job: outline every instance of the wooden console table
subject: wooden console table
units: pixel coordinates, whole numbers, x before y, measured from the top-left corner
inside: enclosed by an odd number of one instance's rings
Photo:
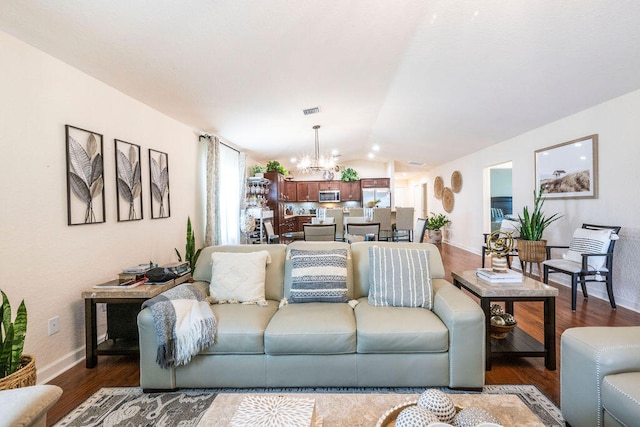
[[[92,287],[82,292],[82,296],[85,301],[85,327],[86,349],[86,368],[92,368],[97,365],[98,355],[139,354],[139,343],[136,335],[135,339],[108,339],[98,345],[97,338],[97,310],[96,305],[100,303],[111,304],[138,304],[137,310],[138,312],[143,302],[163,292],[189,280],[192,275],[186,274],[165,284],[159,285],[142,285],[132,288],[107,288],[103,289]],[[135,329],[137,334],[137,326]]]
[[[486,352],[486,370],[491,370],[492,355],[506,355],[516,357],[544,357],[546,369],[556,370],[555,298],[558,294],[558,289],[523,275],[522,284],[507,284],[493,283],[479,279],[474,271],[452,272],[453,284],[459,288],[464,288],[480,299],[480,304],[485,314],[486,331],[485,336]],[[541,343],[517,327],[503,339],[491,339],[490,334],[490,307],[492,302],[505,302],[505,312],[514,314],[514,303],[519,301],[540,301],[544,303],[544,343]]]

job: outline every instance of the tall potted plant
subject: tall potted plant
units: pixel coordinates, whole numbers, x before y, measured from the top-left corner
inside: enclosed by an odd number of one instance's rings
[[[23,354],[23,350],[27,327],[27,311],[23,300],[19,306],[16,314],[15,321],[11,321],[12,316],[10,303],[5,293],[0,290],[2,297],[2,306],[0,306],[0,390],[17,388],[35,385],[36,381],[36,374],[35,357]]]
[[[192,272],[200,255],[202,249],[195,250],[195,239],[191,224],[190,217],[188,217],[187,225],[186,240],[185,253],[184,257],[184,261],[187,262]],[[179,263],[183,261],[183,259],[180,253],[176,247],[175,251],[177,255]]]
[[[438,244],[442,244],[442,228],[451,222],[447,216],[443,214],[436,214],[431,211],[431,216],[427,217],[426,230],[427,228],[428,241],[429,243]]]
[[[519,228],[519,232],[520,236],[517,242],[518,256],[523,263],[540,263],[546,259],[546,241],[542,238],[545,230],[551,223],[563,217],[557,213],[547,217],[542,210],[545,199],[542,195],[541,189],[538,189],[538,194],[534,189],[534,204],[533,209],[530,213],[528,206],[524,206],[522,215],[518,214]]]

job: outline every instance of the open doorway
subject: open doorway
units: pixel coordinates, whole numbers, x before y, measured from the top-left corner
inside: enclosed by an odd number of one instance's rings
[[[484,205],[488,208],[484,217],[490,223],[488,229],[493,232],[500,229],[500,223],[504,217],[510,217],[513,215],[512,198],[512,162],[506,162],[501,164],[489,167],[487,176],[488,180],[488,184],[485,188],[489,190],[485,194],[485,201]]]

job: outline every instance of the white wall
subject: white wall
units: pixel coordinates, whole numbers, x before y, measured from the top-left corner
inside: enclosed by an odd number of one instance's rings
[[[174,246],[184,251],[187,215],[191,215],[199,240],[203,229],[200,215],[201,203],[196,196],[201,188],[198,164],[198,137],[191,129],[81,72],[4,33],[0,32],[0,184],[0,264],[2,272],[0,287],[8,296],[15,310],[24,297],[28,312],[28,328],[25,352],[36,355],[40,383],[59,373],[84,356],[84,307],[80,292],[96,283],[113,279],[125,267],[151,260],[160,264],[175,261]],[[89,225],[68,226],[66,207],[65,123],[103,134],[106,223]],[[144,220],[117,223],[114,157],[114,137],[142,146],[142,168]],[[148,148],[167,152],[169,160],[171,216],[167,219],[150,220],[150,199],[148,171]],[[47,319],[60,315],[60,333],[47,337]]]
[[[544,237],[552,244],[568,244],[574,229],[580,227],[583,222],[622,226],[621,239],[616,245],[616,262],[614,266],[615,294],[618,304],[640,311],[640,289],[637,285],[640,270],[636,261],[640,255],[640,229],[637,218],[640,211],[640,198],[636,189],[640,182],[640,167],[638,169],[640,124],[636,114],[640,109],[640,90],[620,97],[495,145],[432,170],[427,177],[431,189],[433,180],[438,175],[444,177],[446,186],[453,170],[460,170],[464,179],[461,192],[455,195],[455,207],[450,216],[452,222],[449,235],[450,243],[479,254],[482,241],[483,223],[483,176],[485,168],[509,161],[513,161],[513,207],[516,214],[526,205],[532,206],[534,185],[534,150],[593,134],[599,134],[599,197],[595,199],[565,200],[547,200],[544,209],[546,213],[560,212],[565,217],[550,226]],[[603,285],[591,284],[589,288],[591,294],[607,297]],[[433,211],[442,211],[441,202],[429,193],[429,206],[438,208]]]

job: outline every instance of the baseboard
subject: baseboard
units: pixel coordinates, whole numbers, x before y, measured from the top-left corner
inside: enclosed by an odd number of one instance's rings
[[[43,384],[48,383],[48,382],[79,363],[85,362],[85,348],[83,347],[71,352],[43,367],[38,366],[37,371],[37,384]]]

